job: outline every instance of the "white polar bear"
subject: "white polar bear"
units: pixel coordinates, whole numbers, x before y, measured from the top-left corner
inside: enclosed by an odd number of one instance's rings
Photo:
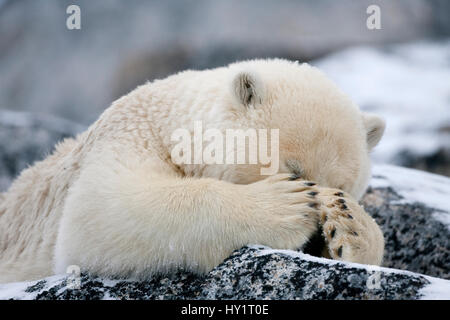
[[[248,244],[262,244],[275,248],[292,249],[301,248],[318,230],[322,230],[327,246],[323,254],[334,259],[373,264],[381,264],[384,244],[381,230],[356,202],[365,190],[370,173],[369,151],[379,142],[384,130],[384,122],[376,116],[363,113],[318,70],[306,64],[277,59],[246,61],[215,69],[202,71],[187,71],[143,85],[113,103],[87,131],[58,145],[54,153],[46,159],[23,171],[7,192],[0,196],[0,282],[28,280],[65,272],[68,265],[78,265],[83,271],[105,276],[146,278],[157,272],[168,272],[180,268],[204,273],[218,264],[234,250]],[[260,164],[235,165],[175,164],[170,158],[175,142],[170,139],[172,132],[178,128],[192,128],[193,120],[200,120],[208,127],[223,130],[230,128],[279,128],[279,173],[268,177],[260,175]]]

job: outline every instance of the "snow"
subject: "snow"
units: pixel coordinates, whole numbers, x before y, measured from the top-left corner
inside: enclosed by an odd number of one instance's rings
[[[24,291],[31,284],[28,282],[15,282],[17,283],[0,284],[0,300],[5,300],[9,299],[18,298],[26,300],[30,300],[34,298],[34,294],[28,294]]]
[[[420,299],[423,300],[450,300],[450,281],[442,279],[431,277],[426,277],[431,283],[420,290],[419,294],[422,295]]]
[[[407,44],[396,45],[381,49],[366,47],[351,48],[328,56],[312,63],[323,71],[347,94],[365,111],[381,115],[387,122],[385,136],[372,154],[375,161],[381,163],[399,163],[399,152],[407,151],[414,155],[428,155],[436,152],[441,147],[450,148],[450,39],[438,43],[430,42],[419,42]]]
[[[37,292],[31,292],[29,293],[24,290],[42,280],[36,280],[38,281],[19,282],[3,284],[0,284],[0,300],[12,299],[31,300],[36,298]],[[61,280],[65,279],[69,275],[66,274],[62,275],[57,275],[45,278],[46,282],[44,289],[49,288],[60,282]]]
[[[354,268],[363,269],[369,272],[373,272],[394,273],[407,275],[412,276],[417,276],[417,274],[410,271],[381,267],[374,265],[369,265],[350,262],[341,261],[328,259],[327,258],[317,257],[297,251],[290,250],[274,249],[267,247],[261,250],[256,254],[260,255],[264,255],[279,254],[288,256],[294,258],[298,258],[312,262],[330,265],[341,264],[349,268]],[[447,289],[450,293],[450,281],[447,281]],[[261,246],[257,245],[258,246],[250,246],[256,249],[261,249]]]
[[[0,300],[13,299],[27,300],[31,300],[35,299],[38,293],[48,289],[58,284],[59,284],[70,276],[69,274],[58,274],[44,279],[32,281],[22,282],[17,282],[4,284],[0,284]],[[101,279],[102,283],[105,288],[112,287],[116,285],[117,283],[125,281],[136,281],[136,279],[119,280]],[[42,289],[36,290],[32,292],[26,292],[25,290],[29,287],[34,285],[43,280],[47,281],[46,282]],[[102,300],[110,300],[112,299],[107,290],[105,290],[105,295]],[[63,286],[63,287],[58,290],[61,291],[68,289]]]
[[[400,203],[409,203],[420,202],[431,208],[437,209],[433,216],[437,220],[446,225],[450,230],[450,178],[421,171],[389,165],[375,165],[372,169],[372,178],[369,185],[374,188],[383,187],[392,187],[403,199],[399,200]]]

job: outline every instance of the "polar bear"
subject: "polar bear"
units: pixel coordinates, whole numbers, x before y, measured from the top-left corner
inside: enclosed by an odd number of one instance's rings
[[[384,121],[377,116],[364,113],[321,72],[310,65],[279,59],[240,61],[225,67],[201,71],[188,70],[141,86],[114,102],[87,131],[72,139],[63,140],[48,158],[23,171],[0,200],[0,282],[31,280],[66,271],[67,266],[78,265],[82,271],[109,277],[126,277],[147,278],[156,273],[170,272],[178,268],[203,273],[215,267],[234,250],[248,244],[260,244],[282,249],[300,249],[318,232],[325,241],[324,256],[339,260],[378,265],[382,260],[384,244],[382,233],[376,223],[356,202],[366,189],[370,173],[369,151],[379,142],[384,130]],[[269,176],[260,175],[261,164],[178,164],[172,161],[171,150],[176,146],[170,135],[178,128],[192,128],[193,120],[200,121],[209,128],[275,128],[279,129],[279,164],[277,173]]]

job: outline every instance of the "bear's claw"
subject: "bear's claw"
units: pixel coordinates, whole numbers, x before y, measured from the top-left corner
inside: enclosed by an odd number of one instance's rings
[[[378,226],[373,220],[356,201],[339,191],[319,187],[318,198],[323,202],[325,210],[321,213],[320,220],[320,224],[322,228],[322,234],[325,240],[326,248],[326,252],[325,256],[338,260],[361,263],[372,264],[380,264],[383,256],[384,242],[381,231]]]

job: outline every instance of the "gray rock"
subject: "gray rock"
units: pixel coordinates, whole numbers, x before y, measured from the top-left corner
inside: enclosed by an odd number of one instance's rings
[[[373,169],[373,175],[369,188],[361,203],[383,229],[385,240],[385,249],[384,266],[417,272],[450,280],[450,178],[416,170],[386,165],[376,165]]]
[[[391,188],[369,188],[363,200],[366,211],[370,213],[381,227],[383,231],[385,240],[385,253],[383,265],[387,267],[408,270],[442,278],[450,279],[450,233],[447,226],[433,218],[433,214],[436,210],[421,203],[407,203],[399,204],[394,202],[402,198]]]
[[[69,288],[73,279],[62,275],[28,283],[0,285],[0,298],[51,300],[58,299],[80,299],[85,300],[108,299],[312,299],[389,299],[450,298],[450,281],[428,277],[417,274],[381,268],[342,263],[311,256],[303,253],[285,250],[273,250],[267,247],[251,246],[236,251],[220,265],[203,277],[181,271],[169,276],[157,276],[149,281],[115,280],[92,277],[85,274],[81,276],[81,287],[76,289]]]

